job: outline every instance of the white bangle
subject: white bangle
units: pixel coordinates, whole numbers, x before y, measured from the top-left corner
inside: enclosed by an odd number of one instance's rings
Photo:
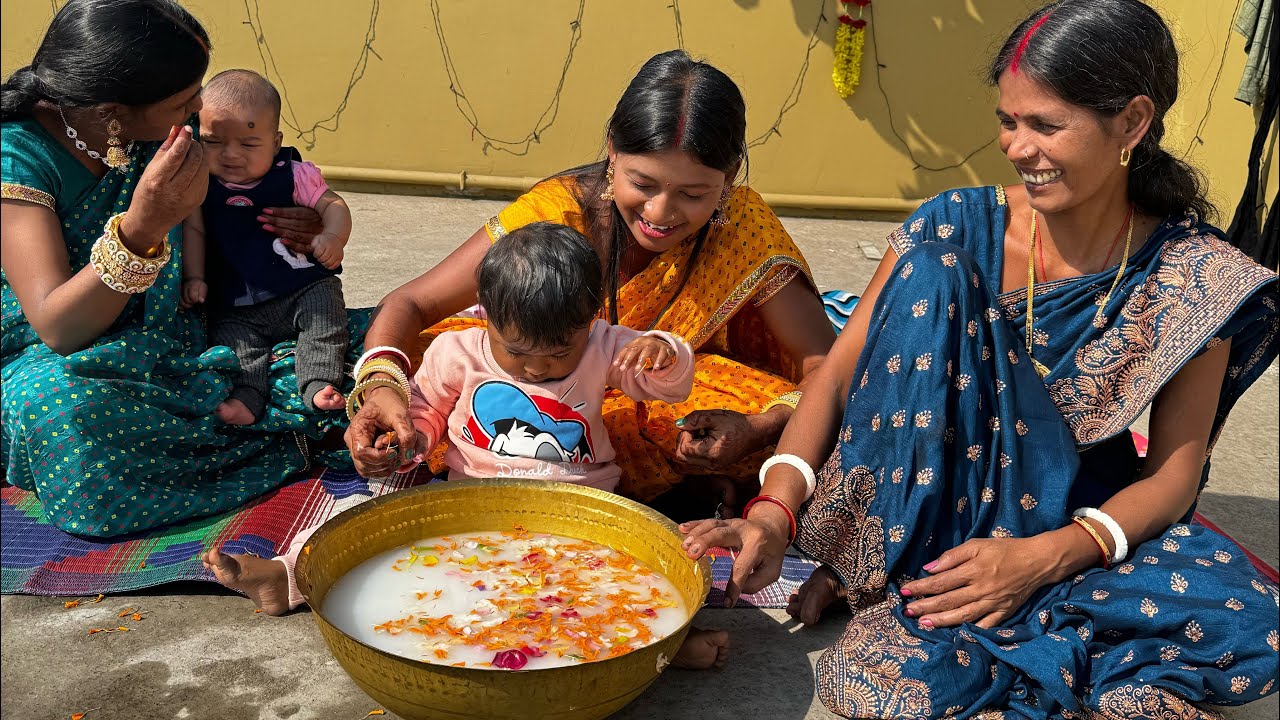
[[[1115,547],[1111,560],[1112,564],[1124,561],[1129,551],[1127,537],[1118,523],[1108,514],[1096,508],[1088,507],[1083,507],[1073,511],[1073,516],[1087,518],[1101,523],[1111,536]]]
[[[365,362],[369,360],[374,354],[393,354],[403,361],[403,367],[406,371],[412,364],[407,354],[403,351],[397,348],[390,346],[378,346],[367,350],[357,361],[353,370],[353,377],[358,377],[361,369]]]
[[[792,454],[778,454],[771,457],[762,464],[759,473],[760,482],[763,487],[767,472],[774,466],[780,464],[786,464],[797,470],[803,477],[806,484],[805,500],[809,499],[813,494],[816,488],[816,477],[811,467],[804,459]]]

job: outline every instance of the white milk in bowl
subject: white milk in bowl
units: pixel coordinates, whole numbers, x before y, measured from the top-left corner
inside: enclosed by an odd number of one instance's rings
[[[364,643],[393,654],[437,664],[486,669],[542,669],[616,657],[651,644],[679,630],[690,615],[672,582],[628,555],[593,542],[530,532],[518,527],[513,530],[431,538],[369,558],[338,580],[327,593],[322,610],[335,627]]]

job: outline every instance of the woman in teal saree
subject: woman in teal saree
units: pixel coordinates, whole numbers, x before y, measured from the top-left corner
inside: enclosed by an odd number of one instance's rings
[[[0,278],[0,377],[3,383],[3,459],[6,481],[36,493],[50,522],[67,532],[104,538],[132,533],[231,510],[276,487],[308,464],[308,440],[317,440],[337,416],[307,414],[295,390],[288,347],[277,348],[271,408],[261,422],[246,428],[223,427],[212,411],[228,394],[239,361],[227,347],[208,348],[200,314],[179,311],[182,247],[179,223],[202,200],[208,172],[189,130],[168,132],[198,111],[200,83],[208,64],[209,38],[198,22],[176,3],[165,0],[130,0],[110,3],[72,0],[58,13],[31,65],[15,72],[3,86],[0,164],[3,193],[3,274]],[[118,292],[98,275],[91,255],[110,218],[124,212],[118,231],[131,254],[148,247],[171,256],[143,292]],[[361,317],[353,316],[352,339],[362,337]]]
[[[991,71],[1000,93],[1001,146],[1024,180],[1022,186],[949,190],[928,201],[889,237],[890,251],[786,430],[756,506],[743,519],[686,525],[688,550],[695,556],[711,545],[741,546],[729,595],[772,581],[796,513],[796,545],[824,563],[789,608],[803,622],[816,622],[823,606],[843,596],[854,614],[841,638],[817,662],[817,693],[831,710],[848,717],[1213,718],[1194,703],[1244,704],[1274,692],[1278,673],[1277,587],[1259,575],[1230,540],[1189,523],[1215,440],[1234,402],[1277,356],[1276,275],[1228,245],[1204,217],[1209,209],[1189,170],[1158,147],[1164,114],[1177,94],[1177,54],[1160,16],[1137,0],[1061,0],[1038,10],[1014,31]],[[1151,406],[1151,449],[1140,462],[1128,428]]]

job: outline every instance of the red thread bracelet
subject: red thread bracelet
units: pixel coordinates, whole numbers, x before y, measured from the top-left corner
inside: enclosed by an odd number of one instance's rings
[[[770,495],[759,495],[748,502],[743,510],[742,516],[745,520],[754,504],[762,501],[771,503],[781,508],[787,515],[789,522],[789,536],[788,543],[794,542],[797,534],[797,520],[792,510],[782,500]]]

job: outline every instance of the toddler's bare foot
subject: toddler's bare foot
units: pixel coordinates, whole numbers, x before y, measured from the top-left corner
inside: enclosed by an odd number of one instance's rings
[[[289,587],[287,570],[282,562],[272,559],[266,559],[250,555],[229,555],[212,548],[202,558],[204,566],[213,571],[217,580],[227,587],[245,594],[265,613],[271,615],[281,615],[289,611]]]
[[[806,625],[815,625],[821,618],[823,611],[837,600],[845,598],[848,592],[840,583],[832,569],[825,564],[816,569],[795,594],[790,597],[787,608],[788,615]]]
[[[727,631],[699,629],[695,627],[690,630],[672,662],[673,667],[684,669],[701,670],[714,668],[722,669],[726,663],[729,649],[729,635]]]
[[[250,425],[254,423],[255,419],[252,413],[246,405],[238,399],[233,398],[222,402],[215,409],[214,414],[224,423],[230,425]]]
[[[345,409],[346,405],[346,400],[344,396],[330,384],[318,392],[313,397],[312,402],[317,409],[326,410],[336,410]]]

